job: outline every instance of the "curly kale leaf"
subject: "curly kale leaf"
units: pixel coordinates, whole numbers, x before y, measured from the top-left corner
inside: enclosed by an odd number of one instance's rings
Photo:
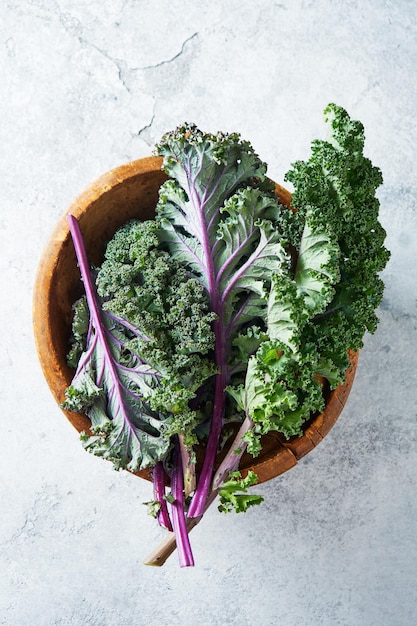
[[[301,434],[302,424],[315,412],[323,407],[321,388],[316,379],[319,357],[317,351],[302,342],[302,338],[305,327],[314,315],[325,310],[334,293],[334,286],[339,280],[338,262],[339,250],[337,244],[327,231],[320,225],[309,226],[308,214],[297,253],[297,263],[293,272],[282,270],[273,274],[268,302],[266,322],[266,334],[248,361],[245,379],[243,383],[228,386],[227,390],[242,411],[254,421],[253,431],[261,435],[273,429],[282,432],[287,438]],[[252,450],[257,450],[252,437],[246,436]]]
[[[264,500],[263,496],[247,493],[249,488],[257,483],[257,476],[255,472],[249,471],[246,477],[242,478],[239,470],[229,474],[229,479],[224,482],[219,490],[220,502],[218,506],[218,511],[227,513],[234,511],[237,513],[246,512],[248,508],[261,504]]]
[[[126,331],[130,333],[134,330],[102,311],[90,273],[89,266],[77,219],[70,215],[69,222],[78,261],[85,289],[90,318],[85,352],[81,355],[73,381],[66,394],[66,400],[62,405],[68,410],[85,412],[91,420],[92,436],[83,435],[82,439],[86,448],[95,454],[112,460],[117,468],[124,467],[135,470],[152,465],[165,456],[169,447],[169,438],[163,433],[166,429],[166,418],[161,414],[151,410],[147,401],[156,385],[161,374],[129,349],[123,337]]]
[[[332,380],[334,385],[342,380],[347,363],[348,349],[358,350],[362,345],[364,332],[375,332],[378,320],[375,311],[381,301],[383,293],[383,284],[379,274],[384,268],[389,258],[389,253],[384,246],[386,233],[378,219],[379,203],[375,193],[382,180],[381,172],[364,155],[364,129],[360,122],[351,120],[346,111],[331,103],[325,110],[325,118],[329,125],[330,136],[327,141],[313,141],[310,160],[295,162],[285,178],[294,184],[293,202],[302,216],[309,216],[309,223],[313,228],[326,229],[336,240],[340,250],[339,263],[340,279],[334,287],[334,294],[326,309],[317,313],[305,328],[303,339],[304,343],[313,342],[321,355],[323,372],[333,368]]]
[[[196,393],[204,383],[212,378],[217,370],[211,358],[214,342],[212,323],[217,317],[210,309],[208,295],[198,280],[191,276],[188,270],[166,252],[159,248],[158,234],[160,227],[157,221],[141,222],[134,219],[123,226],[108,244],[104,261],[97,275],[98,292],[104,300],[103,306],[106,311],[124,320],[137,330],[126,345],[142,359],[153,366],[162,375],[149,400],[151,408],[171,416],[168,434],[186,434],[188,443],[192,441],[194,429],[204,417],[190,407],[190,403],[195,400]]]
[[[85,296],[83,296],[73,304],[73,318],[72,327],[71,348],[67,356],[67,362],[70,367],[76,369],[81,355],[85,349],[90,324],[90,320],[88,306]]]
[[[340,280],[339,262],[340,258],[340,249],[336,238],[330,229],[324,228],[320,225],[310,224],[310,212],[307,211],[305,224],[298,252],[296,268],[293,276],[297,287],[297,294],[302,296],[306,308],[310,317],[322,313],[334,296],[336,287]]]
[[[294,353],[278,341],[269,341],[263,343],[255,355],[249,360],[245,383],[236,387],[228,387],[228,391],[235,399],[240,409],[250,416],[254,423],[253,430],[260,435],[265,434],[271,430],[279,431],[287,438],[301,434],[302,424],[309,418],[311,414],[322,409],[324,404],[321,387],[315,376],[317,357],[315,351],[306,349],[298,353]]]

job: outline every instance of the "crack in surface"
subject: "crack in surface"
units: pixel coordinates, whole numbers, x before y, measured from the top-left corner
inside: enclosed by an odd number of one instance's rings
[[[118,77],[122,84],[129,94],[133,93],[129,83],[129,75],[132,75],[138,72],[158,69],[172,63],[182,56],[188,44],[198,36],[198,32],[195,32],[184,41],[179,52],[169,59],[165,60],[153,65],[129,68],[127,64],[124,60],[113,57],[105,50],[101,48],[87,39],[82,34],[78,36],[78,40],[81,44],[92,48],[95,50],[106,59],[115,65],[118,71]],[[149,127],[146,126],[141,130],[145,130]],[[150,126],[154,118],[154,114]]]
[[[155,118],[156,114],[154,109],[150,122],[144,126],[138,131],[132,135],[141,139],[149,146],[153,146],[154,142],[151,135],[151,131]]]
[[[121,59],[115,58],[110,55],[107,51],[101,48],[95,44],[91,42],[81,35],[78,36],[78,40],[81,44],[91,48],[95,50],[102,56],[116,66],[118,73],[118,77],[123,86],[129,94],[132,94],[132,90],[126,81],[125,78],[126,73],[133,71],[128,68],[126,63]]]
[[[123,59],[113,57],[108,51],[89,40],[84,33],[84,27],[80,20],[68,11],[63,10],[57,0],[51,0],[50,5],[46,4],[44,0],[29,0],[31,6],[44,12],[35,16],[43,21],[50,21],[52,15],[56,16],[64,29],[69,35],[77,39],[80,44],[93,49],[115,66],[118,72],[118,77],[124,88],[132,96],[131,75],[138,72],[157,69],[174,62],[182,56],[185,51],[188,44],[197,37],[199,33],[195,32],[184,40],[179,51],[170,58],[166,59],[154,64],[135,67],[129,67]],[[143,128],[145,131],[148,127]]]
[[[178,53],[169,59],[165,60],[153,65],[144,66],[139,68],[134,68],[134,71],[143,70],[156,69],[163,66],[171,63],[179,58],[183,54],[188,43],[194,39],[198,36],[198,32],[195,32],[182,43],[181,49]]]

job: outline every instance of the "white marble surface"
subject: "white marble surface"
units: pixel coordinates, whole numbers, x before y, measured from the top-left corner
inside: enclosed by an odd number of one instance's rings
[[[417,169],[415,156],[417,141],[417,6],[414,0],[290,0],[171,1],[113,0],[4,0],[0,5],[0,230],[1,288],[0,369],[1,429],[0,480],[0,623],[12,626],[156,626],[165,625],[411,626],[416,623],[417,528],[416,431],[417,347],[416,321]],[[53,225],[72,199],[98,175],[119,164],[148,154],[161,133],[187,119],[207,130],[239,130],[270,165],[269,175],[280,182],[292,159],[307,157],[311,139],[323,134],[322,109],[331,100],[343,106],[367,128],[367,153],[384,172],[385,184],[380,193],[382,219],[393,258],[385,272],[386,290],[377,334],[366,339],[354,387],[345,412],[324,442],[295,469],[259,488],[267,502],[243,516],[222,516],[213,509],[192,535],[197,567],[180,571],[174,557],[162,568],[145,568],[140,561],[162,536],[141,504],[150,494],[148,482],[112,470],[110,465],[84,453],[73,430],[56,407],[39,369],[32,338],[31,302],[36,266]]]

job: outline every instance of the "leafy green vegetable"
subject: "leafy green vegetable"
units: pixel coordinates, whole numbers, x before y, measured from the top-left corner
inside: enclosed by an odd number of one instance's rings
[[[86,350],[80,358],[75,376],[68,390],[64,408],[73,411],[84,412],[90,417],[92,436],[82,435],[84,446],[98,455],[113,461],[118,469],[122,467],[134,470],[152,465],[164,457],[169,449],[170,441],[166,433],[166,417],[150,409],[146,399],[151,393],[161,374],[130,350],[120,331],[122,328],[132,331],[122,320],[118,320],[108,315],[100,306],[90,274],[84,248],[81,244],[81,235],[77,221],[70,215],[70,225],[86,292],[86,297],[90,314],[90,320]]]
[[[171,179],[162,186],[156,217],[161,223],[160,240],[174,258],[178,259],[201,284],[208,293],[211,309],[217,315],[213,325],[215,338],[214,359],[218,372],[215,379],[210,430],[200,478],[188,512],[190,517],[198,517],[202,515],[211,484],[213,466],[216,458],[221,430],[225,418],[226,402],[225,389],[230,380],[229,354],[232,341],[248,322],[266,316],[267,296],[271,273],[285,267],[289,271],[290,259],[281,243],[281,235],[276,218],[283,211],[265,178],[265,167],[248,143],[235,134],[205,134],[192,125],[185,125],[163,137],[157,151],[164,157],[164,169]]]
[[[261,504],[264,500],[262,496],[247,493],[249,487],[257,484],[257,477],[254,471],[249,471],[246,477],[242,478],[239,471],[231,473],[229,480],[225,481],[219,490],[220,502],[218,509],[221,512],[230,512],[234,510],[238,513],[242,512],[246,512],[249,507]]]
[[[313,141],[310,160],[295,162],[285,178],[294,185],[293,202],[302,217],[309,213],[312,226],[326,229],[333,234],[340,249],[339,262],[340,280],[335,283],[333,298],[325,310],[314,317],[306,327],[303,336],[303,343],[314,342],[321,357],[322,366],[319,370],[325,374],[331,369],[338,369],[332,376],[332,385],[342,381],[347,363],[347,349],[358,350],[362,345],[365,331],[375,332],[378,320],[375,311],[383,296],[383,283],[379,275],[389,259],[389,253],[383,245],[386,234],[378,220],[379,204],[374,192],[382,182],[382,174],[363,153],[364,145],[364,129],[360,122],[351,120],[346,111],[331,103],[325,110],[325,118],[330,127],[330,138],[326,141]]]
[[[105,259],[97,275],[98,294],[103,298],[103,308],[118,318],[126,320],[136,332],[128,341],[128,347],[144,361],[151,364],[160,374],[158,385],[154,387],[148,401],[152,409],[170,414],[169,434],[186,433],[191,444],[195,439],[192,430],[203,418],[188,406],[205,381],[213,376],[217,370],[210,356],[214,346],[214,334],[211,326],[216,316],[210,309],[207,294],[198,281],[190,276],[188,270],[165,251],[158,249],[159,242],[157,236],[159,225],[156,221],[130,221],[118,231],[106,250]]]
[[[237,471],[243,453],[260,454],[262,435],[274,429],[289,438],[301,435],[304,423],[325,405],[318,374],[333,387],[344,379],[349,350],[360,349],[365,331],[374,332],[378,321],[374,311],[382,299],[383,285],[379,275],[390,257],[383,244],[386,233],[378,221],[379,205],[374,193],[382,181],[381,173],[364,155],[364,129],[341,108],[330,104],[324,112],[331,132],[327,141],[313,141],[310,160],[295,162],[285,178],[294,185],[293,202],[296,212],[280,204],[263,163],[250,145],[236,134],[205,133],[188,123],[165,135],[156,148],[169,179],[161,187],[154,220],[124,224],[108,245],[104,261],[93,280],[75,219],[69,218],[86,294],[75,306],[73,345],[68,359],[78,367],[64,406],[87,413],[91,420],[93,436],[83,435],[85,448],[114,461],[116,467],[153,468],[154,494],[151,509],[161,525],[175,531],[181,567],[194,564],[187,531],[193,520],[198,521],[218,492],[222,511],[243,511],[263,499],[246,491],[257,480],[252,471],[244,480]],[[214,469],[225,422],[241,422],[240,429],[215,473]],[[203,460],[196,476],[197,450],[203,451]],[[167,492],[168,474],[172,492]]]

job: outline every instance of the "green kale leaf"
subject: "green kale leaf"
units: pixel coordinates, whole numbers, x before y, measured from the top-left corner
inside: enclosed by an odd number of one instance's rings
[[[381,172],[364,154],[364,129],[360,122],[351,120],[347,111],[331,103],[325,110],[325,118],[329,125],[330,136],[327,141],[317,140],[313,142],[311,156],[308,161],[297,161],[285,177],[294,185],[293,202],[301,216],[305,216],[311,227],[326,230],[341,249],[338,262],[340,278],[333,286],[334,294],[324,311],[317,311],[304,330],[302,338],[304,343],[314,343],[321,356],[322,372],[332,370],[331,379],[333,386],[342,381],[348,363],[347,356],[349,349],[358,350],[362,345],[365,332],[375,332],[378,320],[375,311],[381,301],[383,293],[383,283],[379,275],[389,259],[389,253],[384,245],[386,233],[378,219],[379,203],[375,193],[382,180]]]
[[[231,473],[228,480],[224,482],[219,490],[220,502],[217,509],[221,512],[228,513],[234,511],[237,513],[246,512],[248,508],[261,504],[264,500],[263,496],[247,493],[249,488],[257,483],[257,476],[255,472],[249,471],[246,477],[242,479],[240,472],[236,471]]]

